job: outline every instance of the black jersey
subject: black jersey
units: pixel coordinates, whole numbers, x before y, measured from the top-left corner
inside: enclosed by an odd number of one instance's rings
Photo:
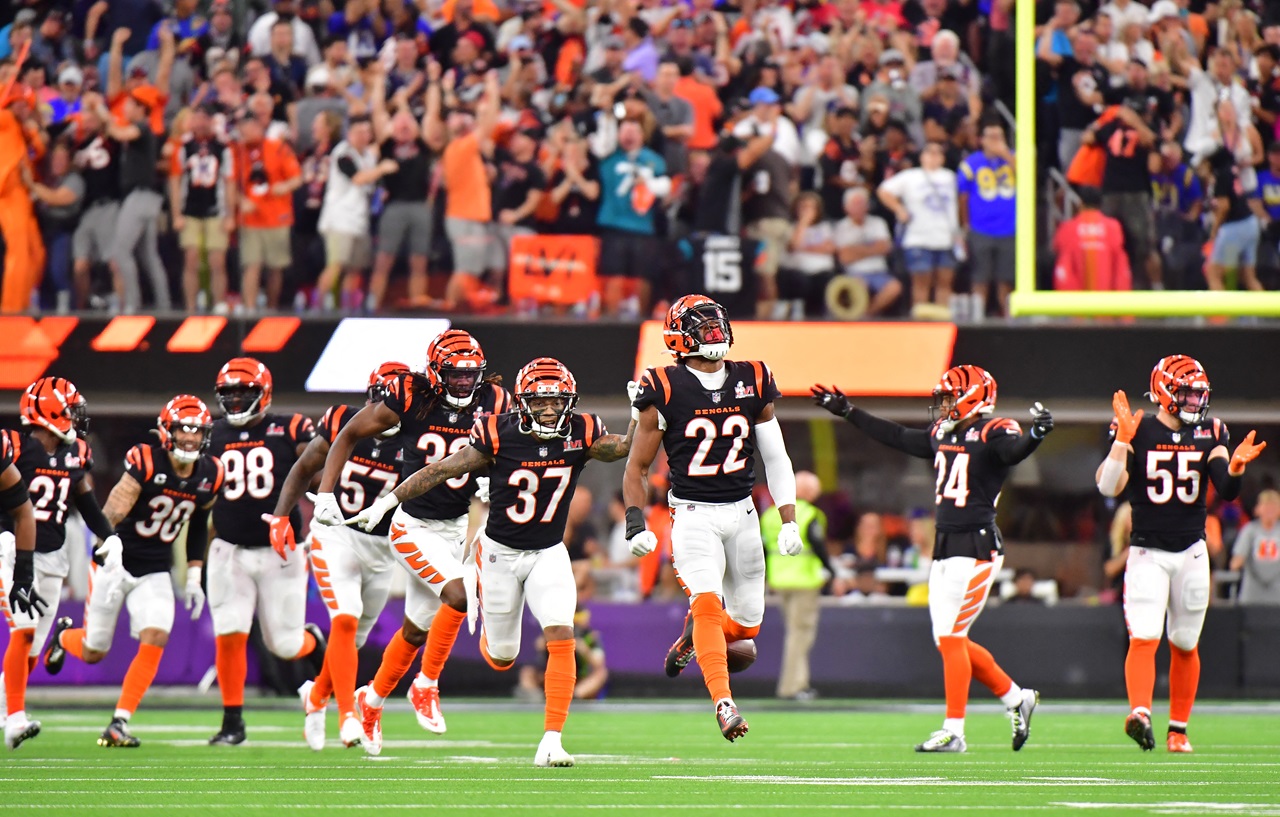
[[[227,215],[226,200],[226,186],[233,177],[231,152],[226,145],[214,138],[200,140],[188,137],[175,151],[171,172],[179,176],[182,190],[181,213],[186,216],[197,218],[213,218]]]
[[[1194,426],[1184,425],[1176,431],[1169,429],[1155,415],[1146,415],[1140,421],[1132,443],[1133,452],[1127,458],[1128,481],[1126,491],[1132,510],[1132,543],[1138,546],[1180,552],[1205,537],[1206,503],[1206,484],[1209,480],[1209,454],[1219,446],[1229,447],[1229,434],[1226,424],[1215,418]]]
[[[754,486],[755,422],[765,408],[780,396],[774,377],[766,365],[758,361],[726,361],[726,376],[720,389],[708,390],[684,364],[646,370],[640,379],[641,390],[634,404],[640,411],[655,405],[665,424],[663,443],[668,457],[672,496],[683,501],[714,503],[732,503],[749,497]]]
[[[120,172],[118,164],[119,144],[104,134],[99,134],[78,145],[74,155],[74,165],[84,179],[85,189],[82,206],[85,210],[99,201],[118,201],[120,197]]]
[[[268,413],[252,427],[233,426],[224,417],[214,421],[210,453],[220,459],[226,471],[222,496],[214,507],[212,519],[217,537],[241,547],[270,547],[269,526],[261,517],[273,513],[282,486],[297,456],[298,447],[306,445],[316,435],[312,421],[302,414],[282,415]],[[301,530],[301,514],[296,508],[289,514],[294,530]]]
[[[1001,451],[1017,441],[1022,432],[1017,421],[1005,418],[992,418],[977,422],[962,431],[958,429],[938,437],[936,424],[930,428],[930,442],[934,455],[935,479],[936,530],[947,533],[972,532],[994,527],[997,502],[1012,465],[1001,455]]]
[[[471,433],[470,444],[494,460],[490,467],[490,511],[485,532],[489,538],[508,547],[521,550],[540,550],[563,542],[569,506],[580,474],[587,461],[589,448],[607,432],[601,419],[591,414],[576,414],[571,417],[569,435],[548,440],[521,431],[518,413],[506,413],[477,421]]]
[[[173,543],[194,513],[200,512],[213,501],[223,487],[224,468],[220,460],[210,456],[200,456],[188,477],[178,476],[167,452],[157,444],[140,444],[130,448],[125,457],[125,472],[140,484],[142,491],[130,511],[114,530],[124,544],[123,567],[134,577],[169,571],[173,561]],[[187,562],[203,560],[206,543],[187,539]]]
[[[334,492],[341,512],[348,518],[357,514],[394,489],[398,482],[403,462],[402,449],[402,435],[398,433],[389,437],[377,436],[357,441],[349,460],[345,463]],[[329,408],[321,418],[317,432],[320,437],[332,444],[342,429],[359,410],[346,404]],[[392,517],[388,514],[371,533],[378,536],[388,536]]]
[[[465,447],[469,441],[472,427],[477,420],[507,412],[511,406],[511,396],[498,385],[482,384],[470,407],[461,410],[442,400],[424,405],[423,400],[429,400],[417,386],[421,375],[407,374],[394,381],[383,403],[400,417],[400,435],[403,440],[403,476],[409,476],[428,464],[437,462]],[[428,492],[403,503],[405,512],[415,518],[427,520],[451,520],[467,515],[475,489],[474,475],[467,474],[447,481]]]
[[[758,264],[763,261],[759,242],[730,235],[696,233],[677,243],[682,262],[677,269],[680,276],[675,288],[680,292],[701,292],[707,294],[723,306],[730,317],[739,318],[754,315],[756,299],[755,284]]]
[[[53,453],[47,452],[42,444],[32,435],[30,429],[22,432],[6,431],[12,458],[28,488],[33,507],[36,526],[36,552],[49,553],[59,551],[65,542],[67,516],[74,497],[76,487],[93,465],[92,454],[88,443],[81,439],[65,444],[60,443]],[[12,519],[4,514],[3,522],[7,529],[12,530]]]

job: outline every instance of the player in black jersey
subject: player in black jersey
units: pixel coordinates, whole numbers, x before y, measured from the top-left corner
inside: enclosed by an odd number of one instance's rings
[[[104,659],[110,649],[121,607],[128,607],[131,630],[140,645],[125,677],[112,721],[98,739],[99,746],[134,748],[141,743],[129,730],[128,723],[155,676],[173,624],[175,601],[170,575],[174,542],[186,527],[186,582],[182,598],[193,621],[199,619],[206,600],[201,586],[201,570],[208,541],[208,513],[223,485],[224,470],[220,461],[207,455],[213,420],[204,402],[192,395],[178,395],[167,404],[157,418],[158,443],[134,445],[126,454],[124,473],[109,495],[104,513],[123,545],[119,552],[107,552],[101,566],[94,565],[84,627],[71,629],[71,618],[61,618],[44,660],[50,672],[60,671],[67,653],[91,665]]]
[[[34,563],[35,543],[35,517],[27,486],[15,464],[15,453],[8,435],[0,432],[0,506],[9,518],[9,530],[0,530],[0,590],[3,590],[3,579],[8,577],[8,593],[0,592],[0,608],[9,620],[13,611],[38,615],[49,607],[35,589]]]
[[[438,680],[469,607],[468,596],[474,596],[475,568],[464,564],[469,508],[482,478],[464,474],[404,504],[391,519],[390,536],[393,554],[410,574],[406,591],[405,622],[387,646],[373,682],[357,691],[357,707],[364,715],[364,749],[374,755],[380,753],[382,703],[409,669],[420,647],[425,644],[421,668],[408,693],[420,726],[439,735],[447,730],[440,706]],[[468,332],[449,329],[428,346],[426,372],[404,375],[388,383],[383,400],[368,406],[354,416],[331,445],[316,505],[316,520],[323,524],[342,524],[343,517],[333,492],[347,461],[359,442],[398,427],[403,441],[403,477],[467,447],[471,427],[477,420],[508,411],[512,400],[496,378],[485,378],[486,361],[482,348]]]
[[[627,464],[623,488],[626,505],[626,534],[632,553],[640,557],[656,548],[656,535],[646,529],[642,507],[646,504],[648,471],[661,444],[666,449],[671,478],[672,554],[677,574],[692,602],[683,631],[666,655],[665,670],[674,677],[696,656],[712,698],[722,735],[732,742],[749,730],[731,697],[726,643],[755,638],[764,613],[765,562],[759,522],[751,496],[755,481],[754,460],[757,447],[764,462],[769,488],[783,521],[777,542],[782,553],[795,556],[804,547],[795,520],[795,478],[772,404],[780,394],[769,368],[763,362],[725,360],[734,338],[724,307],[704,295],[686,295],[670,306],[663,337],[676,362],[673,366],[650,369],[643,374],[632,406],[639,419],[636,443]]]
[[[934,639],[943,659],[947,714],[942,728],[914,748],[921,752],[966,752],[964,721],[971,678],[975,677],[1003,702],[1012,721],[1012,746],[1015,752],[1025,745],[1039,693],[1016,685],[985,649],[969,638],[969,631],[985,605],[991,587],[1003,564],[1003,542],[995,521],[997,500],[1012,467],[1030,456],[1053,427],[1053,416],[1037,402],[1031,412],[1034,420],[1027,435],[1013,419],[993,418],[998,386],[990,374],[977,366],[963,365],[947,370],[934,390],[933,421],[928,430],[911,429],[874,416],[852,405],[840,389],[814,386],[814,402],[854,425],[874,440],[908,454],[933,461],[936,469],[936,534],[929,580],[929,606]]]
[[[362,721],[354,716],[354,702],[359,651],[384,607],[391,587],[394,560],[388,541],[389,520],[369,534],[344,526],[313,525],[310,532],[310,559],[313,576],[330,614],[330,629],[323,667],[314,680],[305,682],[299,690],[305,715],[304,735],[310,748],[317,751],[324,749],[326,707],[331,696],[337,699],[341,739],[348,748],[363,741]],[[343,468],[337,486],[338,506],[343,514],[355,514],[396,487],[403,459],[401,431],[397,425],[373,437],[360,440]],[[332,444],[359,410],[349,405],[330,406],[320,421],[318,433],[289,472],[270,520],[272,545],[279,554],[298,547],[289,515],[313,478],[323,471]],[[368,376],[366,407],[382,401],[393,383],[411,372],[405,363],[385,362]]]
[[[1252,430],[1229,456],[1230,437],[1225,422],[1207,419],[1211,392],[1208,376],[1198,361],[1182,354],[1163,358],[1151,372],[1149,396],[1159,408],[1154,416],[1131,412],[1126,394],[1118,390],[1113,397],[1114,419],[1110,452],[1097,469],[1096,482],[1103,496],[1118,497],[1126,493],[1132,509],[1132,530],[1125,572],[1124,609],[1130,639],[1124,674],[1131,712],[1126,718],[1125,731],[1145,751],[1156,746],[1151,721],[1156,651],[1166,626],[1170,650],[1170,717],[1166,745],[1169,752],[1192,752],[1186,731],[1199,679],[1198,642],[1211,595],[1210,567],[1205,535],[1207,481],[1212,481],[1220,497],[1228,501],[1238,497],[1243,470],[1267,445],[1255,442]]]
[[[481,653],[494,670],[510,669],[518,656],[524,603],[541,625],[549,653],[545,677],[546,708],[544,735],[535,754],[535,766],[572,766],[575,759],[564,750],[560,737],[573,694],[576,672],[573,620],[577,601],[576,582],[563,540],[568,511],[579,476],[589,459],[612,462],[627,456],[636,425],[633,419],[625,436],[608,433],[597,415],[575,413],[578,395],[575,378],[563,364],[551,358],[536,358],[522,369],[516,379],[517,411],[476,420],[469,443],[440,462],[432,463],[405,477],[395,491],[347,522],[370,531],[390,510],[447,482],[489,467],[491,512],[476,547],[476,563],[483,592],[479,605],[483,623],[480,641]]]
[[[34,590],[48,609],[9,610],[10,641],[5,654],[4,670],[8,715],[5,725],[5,743],[11,749],[39,733],[40,723],[28,719],[24,710],[28,673],[39,655],[54,623],[63,583],[69,572],[69,556],[66,547],[66,520],[72,504],[100,542],[98,554],[119,550],[119,543],[95,498],[89,473],[93,465],[91,448],[80,436],[87,431],[88,419],[85,399],[71,382],[61,377],[43,377],[28,386],[20,401],[21,432],[5,431],[15,464],[28,489],[35,521]]]
[[[313,422],[303,414],[271,414],[272,380],[269,370],[255,358],[234,358],[222,367],[216,379],[215,394],[224,416],[214,421],[210,452],[221,460],[225,473],[223,492],[213,509],[207,580],[208,599],[216,640],[216,666],[224,709],[222,728],[209,741],[217,746],[243,743],[246,732],[242,715],[248,634],[256,611],[266,648],[285,660],[311,657],[317,671],[323,658],[324,636],[317,626],[306,622],[307,563],[304,554],[294,551],[278,553],[271,548],[269,518],[291,467],[315,435]],[[301,523],[296,509],[291,517],[295,530]]]

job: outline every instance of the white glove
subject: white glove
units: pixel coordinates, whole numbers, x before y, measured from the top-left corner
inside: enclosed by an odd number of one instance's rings
[[[658,543],[656,535],[653,532],[646,529],[638,533],[628,540],[629,548],[632,555],[638,558],[642,557],[652,552],[656,549]]]
[[[641,390],[640,384],[636,381],[630,380],[627,385],[628,402],[631,409],[631,419],[638,421],[640,416],[640,411],[633,405]]]
[[[784,522],[781,527],[777,539],[778,548],[782,554],[788,556],[796,556],[802,552],[804,545],[796,522]]]
[[[122,568],[123,545],[119,536],[112,534],[100,543],[95,550],[95,555],[102,557],[104,569],[114,573]]]
[[[309,492],[305,495],[314,503],[313,522],[328,526],[336,526],[344,524],[344,518],[338,504],[336,497],[333,493],[313,493]]]
[[[490,503],[490,477],[479,476],[475,478],[476,489],[475,498],[486,505]]]
[[[366,532],[372,532],[387,513],[395,509],[401,502],[393,492],[378,499],[369,507],[342,523],[351,526],[358,527]]]
[[[6,531],[0,531],[0,564],[7,566],[12,566],[16,559],[16,538],[12,532]]]
[[[188,567],[186,584],[183,594],[185,609],[191,612],[191,620],[195,621],[199,619],[205,604],[205,595],[201,585],[202,568],[198,566]]]

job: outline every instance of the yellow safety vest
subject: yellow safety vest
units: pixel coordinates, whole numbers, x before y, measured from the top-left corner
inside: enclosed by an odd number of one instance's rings
[[[778,509],[775,505],[761,515],[761,527],[766,556],[766,576],[769,587],[776,590],[821,588],[826,580],[822,561],[814,552],[809,536],[810,527],[815,520],[825,530],[827,522],[825,514],[811,503],[801,500],[796,501],[796,519],[805,549],[797,556],[785,556],[778,550],[777,539],[782,523]]]

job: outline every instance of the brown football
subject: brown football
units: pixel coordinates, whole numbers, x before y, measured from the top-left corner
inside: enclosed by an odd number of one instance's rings
[[[758,655],[755,641],[750,639],[727,643],[728,668],[730,673],[737,673],[745,671],[754,663]]]

